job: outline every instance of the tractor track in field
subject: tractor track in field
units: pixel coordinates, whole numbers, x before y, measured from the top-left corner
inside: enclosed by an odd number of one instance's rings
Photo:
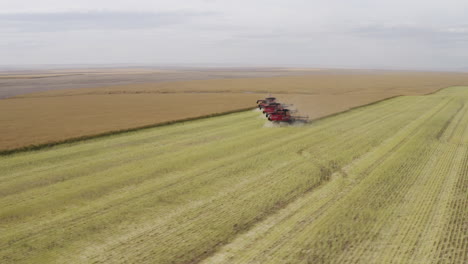
[[[373,124],[371,123],[378,122],[382,122],[378,120],[373,120],[375,121],[372,121],[368,124],[365,125],[371,126]],[[283,208],[281,207],[285,206],[285,203],[284,205],[277,207],[279,206],[274,207],[276,208],[275,211],[278,209]],[[289,138],[285,140],[289,141],[292,139]],[[278,146],[281,145],[281,141],[278,145],[277,143]],[[299,136],[301,135],[297,136],[297,138],[301,137]],[[217,245],[220,246],[221,246],[221,244]],[[143,235],[146,235],[143,233],[142,231]],[[312,187],[315,188],[315,186]],[[270,145],[269,147],[271,147]],[[274,212],[273,210],[272,212]],[[259,218],[258,220],[260,220]]]
[[[88,216],[84,216],[80,219],[86,219],[92,215],[86,215]],[[107,210],[103,210],[105,211],[100,211],[100,213],[102,213]],[[75,221],[79,219],[73,219],[75,220],[72,222],[77,222]]]
[[[375,122],[381,122],[381,120],[374,120],[376,121],[372,121]],[[368,124],[366,125],[371,125],[372,123],[372,122]]]
[[[450,102],[449,100],[434,111],[429,113],[426,117],[420,118],[408,124],[393,136],[389,138],[361,157],[344,166],[339,168],[331,175],[330,180],[327,184],[318,186],[309,190],[301,195],[279,210],[273,213],[261,221],[257,222],[251,229],[239,235],[212,255],[198,262],[190,262],[194,263],[210,264],[215,263],[224,263],[229,262],[229,257],[224,256],[226,251],[231,252],[237,249],[239,250],[246,249],[250,246],[256,243],[257,239],[253,240],[248,240],[262,231],[264,237],[274,230],[271,230],[276,226],[287,220],[317,197],[311,190],[317,191],[317,189],[326,188],[335,181],[342,180],[346,181],[345,185],[340,187],[337,195],[334,191],[333,197],[324,203],[308,215],[307,221],[302,221],[294,228],[301,229],[301,226],[306,226],[323,216],[328,210],[335,205],[354,189],[352,188],[357,186],[381,163],[392,155],[396,155],[398,149],[412,138],[416,137],[417,133],[412,134],[410,137],[405,137],[394,143],[392,147],[376,160],[365,170],[359,178],[350,179],[348,174],[352,167],[359,163],[362,160],[372,158],[375,151],[392,141],[401,134],[410,134],[418,129],[420,124],[431,118],[447,106]],[[287,241],[289,237],[284,237],[284,240],[278,240],[267,248],[264,253],[266,256],[271,251]],[[299,154],[310,158],[310,153],[306,154],[302,149]],[[293,235],[297,232],[290,232]],[[246,245],[241,245],[245,243],[249,243]]]
[[[69,222],[72,227],[78,224],[83,221],[86,221],[87,219],[101,215],[105,215],[108,212],[114,210],[119,207],[124,205],[120,203],[115,203],[108,207],[102,208],[98,211],[93,211],[88,214],[83,215],[77,218],[70,219]],[[49,228],[41,229],[36,230],[36,232],[26,234],[22,239],[15,240],[7,243],[18,243],[26,239],[30,239],[32,237],[41,235],[44,232],[52,231],[56,228],[55,225],[51,225]],[[125,199],[125,203],[127,204],[139,199],[150,193],[152,193],[156,190],[152,189],[147,192],[135,197]],[[284,142],[280,141],[274,143],[278,146],[291,139],[285,139]],[[160,188],[163,189],[171,186],[167,185]],[[265,149],[272,147],[270,146],[264,146]],[[171,184],[173,185],[181,183],[176,182]],[[296,137],[298,138],[302,135],[298,135]],[[65,229],[67,227],[62,225]]]

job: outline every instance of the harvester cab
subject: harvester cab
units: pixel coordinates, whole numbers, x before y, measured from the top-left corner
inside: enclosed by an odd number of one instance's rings
[[[272,97],[268,97],[264,99],[257,100],[257,104],[259,108],[260,109],[265,108],[263,107],[270,105],[268,104],[274,103],[276,102],[276,98]]]

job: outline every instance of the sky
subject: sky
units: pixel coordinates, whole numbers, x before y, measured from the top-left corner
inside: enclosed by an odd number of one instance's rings
[[[449,70],[468,70],[468,0],[251,0],[224,1],[220,0],[58,0],[0,0],[0,65],[67,64],[114,64],[251,66],[341,68]]]

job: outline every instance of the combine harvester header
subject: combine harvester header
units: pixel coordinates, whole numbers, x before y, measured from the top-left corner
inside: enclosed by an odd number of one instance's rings
[[[291,115],[292,113],[296,113],[297,111],[290,110],[286,107],[290,107],[293,105],[288,105],[277,102],[275,97],[268,97],[264,99],[257,100],[257,104],[259,109],[265,114],[269,121],[277,123],[284,122],[292,124],[292,123],[297,122],[307,123],[309,118],[306,116],[301,116]]]

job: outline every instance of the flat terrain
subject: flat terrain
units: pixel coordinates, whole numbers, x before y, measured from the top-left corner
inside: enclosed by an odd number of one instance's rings
[[[19,100],[0,100],[0,124],[0,149],[13,149],[25,146],[57,141],[89,135],[99,134],[105,132],[145,126],[151,124],[168,122],[174,120],[191,118],[250,107],[254,105],[257,96],[242,94],[164,94],[158,95],[136,94],[132,95],[115,95],[111,96],[95,95],[88,95],[67,97],[27,98]],[[233,101],[227,105],[227,101]]]
[[[160,123],[256,106],[254,101],[271,93],[285,103],[293,103],[300,113],[313,119],[343,111],[347,109],[398,95],[417,95],[431,93],[448,86],[468,84],[468,74],[456,73],[441,73],[326,70],[307,69],[260,69],[219,71],[165,71],[155,72],[150,70],[134,69],[99,73],[67,72],[55,72],[37,73],[33,76],[26,75],[25,79],[18,79],[18,73],[6,75],[0,91],[42,91],[0,100],[0,150],[13,149],[63,140]],[[96,87],[101,84],[121,83],[129,82],[133,84]],[[198,80],[182,81],[191,78],[219,78],[211,80]],[[137,84],[144,81],[153,83]],[[248,76],[256,78],[244,78]]]
[[[4,263],[315,263],[467,263],[468,256],[468,87],[452,87],[427,96],[404,96],[359,108],[299,127],[265,127],[265,121],[258,111],[250,111],[149,129],[0,157],[0,261]]]
[[[197,80],[235,78],[271,77],[278,76],[292,76],[313,74],[322,70],[316,69],[294,69],[272,68],[164,68],[160,69],[156,68],[89,68],[87,69],[66,69],[44,70],[12,70],[8,71],[0,69],[0,99],[36,92],[67,89],[92,88],[104,86],[116,85],[154,83],[178,81]],[[370,71],[348,70],[334,70],[325,72],[340,73],[342,72],[347,73],[359,72],[366,73]]]

